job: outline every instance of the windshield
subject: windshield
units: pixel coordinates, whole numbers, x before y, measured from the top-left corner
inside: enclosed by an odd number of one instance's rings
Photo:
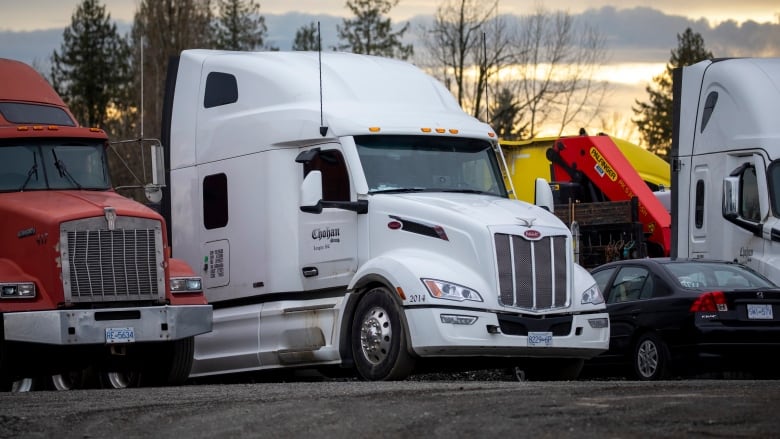
[[[105,149],[102,142],[69,141],[22,143],[16,140],[0,144],[0,192],[28,190],[55,190],[70,189],[105,190],[110,188]]]
[[[705,288],[728,288],[732,289],[747,288],[777,288],[772,282],[755,272],[745,267],[733,264],[725,263],[691,262],[665,264],[665,268],[677,279],[681,286],[694,289]]]
[[[356,136],[355,141],[366,178],[370,193],[416,191],[482,193],[505,197],[507,193],[495,154],[490,143],[483,140],[437,136]]]

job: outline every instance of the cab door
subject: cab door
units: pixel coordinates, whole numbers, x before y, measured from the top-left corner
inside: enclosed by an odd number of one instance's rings
[[[299,211],[299,264],[305,290],[312,290],[346,286],[356,272],[358,263],[357,250],[358,246],[357,227],[358,204],[355,198],[347,165],[338,144],[332,144],[305,151],[299,155],[298,161],[302,164],[304,178],[313,171],[319,171],[321,175],[322,197],[318,211]]]

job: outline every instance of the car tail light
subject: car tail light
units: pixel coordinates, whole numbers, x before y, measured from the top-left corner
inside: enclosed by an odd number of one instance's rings
[[[701,294],[690,307],[690,312],[705,312],[728,311],[725,294],[721,291],[714,291]]]

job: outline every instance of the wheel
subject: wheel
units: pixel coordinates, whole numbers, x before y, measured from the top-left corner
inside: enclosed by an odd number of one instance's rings
[[[94,369],[91,366],[80,370],[74,370],[51,376],[51,384],[54,389],[60,391],[93,388],[97,387],[98,384]]]
[[[584,366],[584,359],[572,358],[546,358],[542,359],[534,359],[524,365],[515,368],[518,380],[537,381],[567,381],[576,380],[579,376]],[[525,373],[521,375],[517,371],[519,370]]]
[[[29,392],[33,390],[35,383],[33,378],[23,378],[13,382],[11,385],[10,391],[16,393]]]
[[[635,376],[640,380],[649,381],[666,379],[669,375],[670,363],[670,355],[669,350],[665,343],[655,333],[646,333],[639,337],[634,349],[633,364]]]
[[[388,380],[402,380],[408,377],[414,368],[415,360],[408,351],[405,329],[401,317],[401,308],[385,287],[376,287],[367,292],[358,304],[354,316],[351,337],[353,357],[358,374],[362,379],[371,381]]]
[[[141,386],[141,373],[136,370],[126,369],[128,370],[108,371],[101,371],[99,374],[100,387],[106,389],[119,389],[139,387]]]
[[[189,376],[194,356],[194,336],[184,339],[168,342],[151,343],[135,346],[124,357],[110,358],[99,372],[100,387],[117,389],[126,388],[182,385]]]
[[[143,359],[144,366],[141,373],[141,384],[144,386],[174,386],[183,384],[189,376],[194,358],[194,337],[189,337],[184,339],[168,342],[156,344],[148,352],[144,351],[146,358]]]

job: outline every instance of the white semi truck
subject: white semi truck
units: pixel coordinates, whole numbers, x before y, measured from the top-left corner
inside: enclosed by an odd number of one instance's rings
[[[572,237],[561,220],[540,207],[509,198],[497,156],[498,140],[492,128],[465,114],[442,84],[410,64],[383,58],[342,53],[292,52],[237,52],[186,50],[170,64],[162,141],[169,146],[170,193],[163,211],[171,218],[173,254],[200,268],[207,297],[214,308],[213,332],[196,338],[192,377],[287,367],[352,368],[365,380],[403,379],[422,364],[510,364],[523,369],[529,379],[573,379],[578,375],[584,360],[605,351],[609,342],[609,322],[601,294],[589,273],[573,262]]]
[[[672,179],[673,256],[732,260],[748,265],[780,284],[780,59],[756,59],[743,58],[704,61],[676,70],[673,77],[675,110],[673,146]]]

